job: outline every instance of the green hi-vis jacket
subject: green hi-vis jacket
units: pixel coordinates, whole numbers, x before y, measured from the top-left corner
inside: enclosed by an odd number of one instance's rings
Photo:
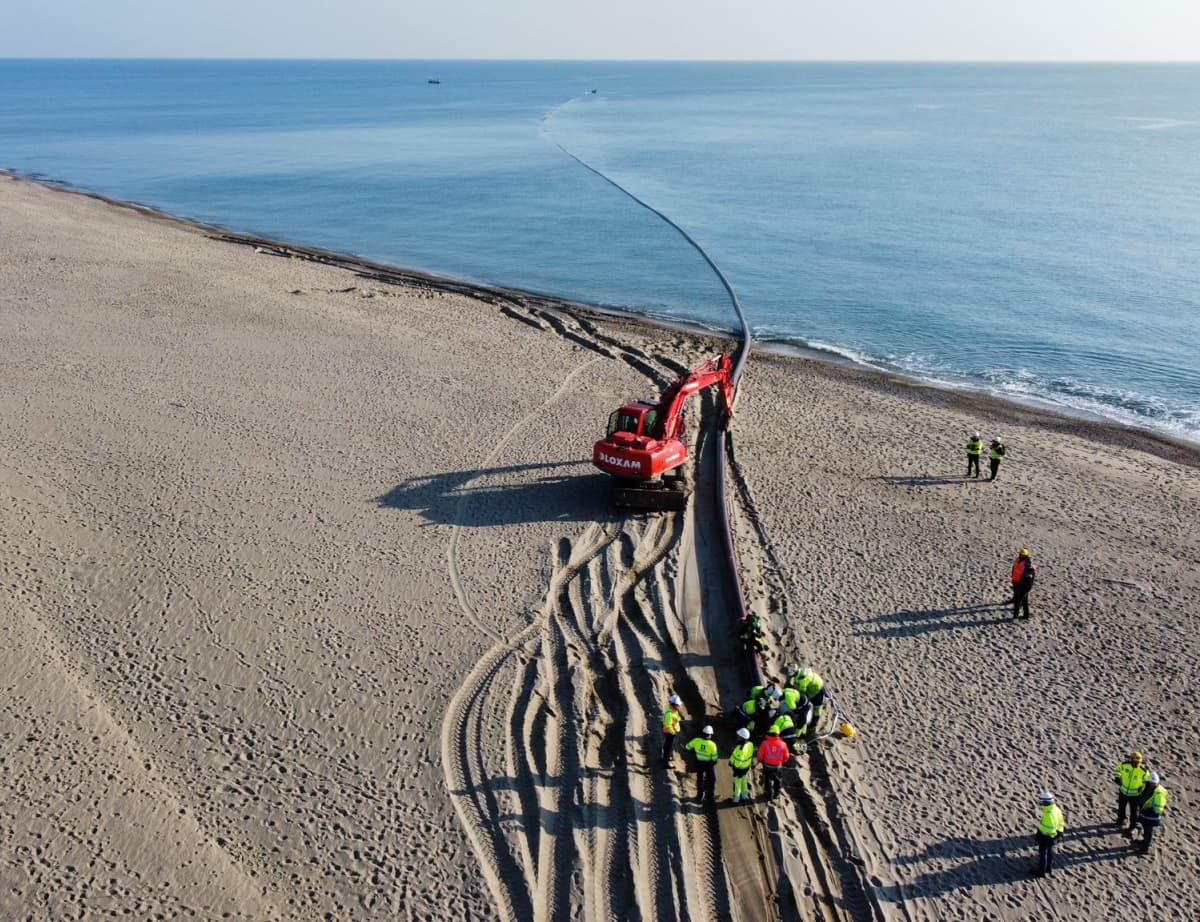
[[[718,759],[718,750],[715,742],[704,737],[696,737],[687,744],[686,749],[694,751],[696,755],[697,760],[701,762],[716,762]]]
[[[1135,796],[1141,793],[1150,774],[1148,770],[1140,764],[1134,764],[1126,761],[1119,764],[1114,771],[1114,778],[1120,786],[1120,794],[1127,796]]]
[[[1052,838],[1056,837],[1062,833],[1064,828],[1064,819],[1060,808],[1055,804],[1043,806],[1038,828],[1039,832]]]

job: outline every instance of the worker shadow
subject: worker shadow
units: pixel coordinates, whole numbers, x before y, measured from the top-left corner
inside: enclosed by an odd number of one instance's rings
[[[889,484],[898,486],[923,487],[955,485],[961,485],[971,483],[980,483],[985,481],[971,478],[941,475],[881,475],[872,479],[881,480]]]
[[[944,631],[993,626],[1009,622],[1009,602],[990,603],[934,609],[902,610],[854,620],[850,623],[861,627],[854,631],[854,635],[883,638],[906,638]]]
[[[669,767],[661,765],[656,753],[641,767],[632,767],[625,763],[582,768],[577,776],[531,774],[527,776],[496,775],[450,790],[451,796],[472,798],[487,804],[488,825],[494,828],[519,827],[527,830],[535,822],[542,833],[556,836],[572,830],[624,830],[632,821],[654,823],[672,821],[672,811],[683,813],[697,812],[690,796],[694,791],[693,773],[678,754]],[[649,799],[635,795],[628,781],[630,775],[642,775]],[[581,799],[581,791],[607,790],[606,799]],[[672,810],[663,811],[663,803],[673,804]]]
[[[408,478],[374,500],[379,508],[416,511],[430,523],[475,528],[548,521],[598,521],[615,517],[608,501],[609,478],[592,475],[586,461],[573,460],[456,471]]]
[[[914,896],[937,897],[950,891],[979,886],[990,886],[1029,878],[1037,853],[1035,838],[1031,833],[988,839],[951,837],[932,844],[923,851],[894,858],[891,864],[901,867],[911,867],[933,862],[940,866],[899,883],[878,888],[877,893],[882,900],[901,902]],[[1100,862],[1121,860],[1133,853],[1133,844],[1117,836],[1113,826],[1098,825],[1068,830],[1056,849],[1054,865],[1057,869]]]
[[[523,776],[483,775],[449,791],[453,797],[465,799],[467,814],[473,815],[475,832],[493,852],[499,874],[512,886],[522,886],[536,875],[547,860],[554,862],[553,886],[562,905],[567,905],[569,887],[577,872],[581,836],[590,841],[602,829],[623,843],[631,828],[652,827],[656,830],[645,843],[639,835],[639,858],[660,868],[674,867],[679,858],[680,817],[690,813],[676,796],[686,782],[682,772],[654,761],[637,767],[621,761],[602,767],[577,767],[562,774],[547,775],[531,772]],[[653,887],[651,911],[654,918],[678,918],[674,887]],[[727,900],[718,893],[714,917],[730,918]],[[708,824],[709,836],[715,839],[719,834],[715,815],[699,820]],[[629,892],[615,895],[631,907],[637,906],[630,884]],[[622,919],[633,914],[618,911],[614,916]]]
[[[1100,823],[1081,827],[1069,827],[1065,832],[1056,857],[1056,864],[1065,867],[1125,859],[1133,854],[1137,846],[1135,841],[1124,836],[1121,829],[1114,824]]]
[[[748,811],[757,806],[782,805],[795,798],[796,793],[803,789],[802,782],[784,780],[781,791],[774,799],[765,792],[765,783],[757,773],[753,773],[748,799],[735,803],[728,793],[712,802],[698,803],[693,796],[685,796],[679,808],[682,814],[713,814],[728,810],[739,811]],[[689,779],[687,785],[688,791],[694,791],[694,782]]]
[[[893,865],[913,866],[935,861],[939,866],[934,869],[920,872],[902,882],[877,888],[876,893],[881,900],[900,903],[917,896],[936,897],[951,891],[978,886],[988,886],[1017,880],[1027,875],[1032,859],[1030,848],[1033,839],[1029,836],[1009,836],[1000,839],[980,840],[963,837],[953,837],[931,845],[922,853],[894,858]]]

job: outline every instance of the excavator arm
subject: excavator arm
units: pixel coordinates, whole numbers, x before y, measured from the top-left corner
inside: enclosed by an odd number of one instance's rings
[[[732,361],[727,354],[721,354],[706,361],[691,372],[668,387],[661,398],[658,409],[658,432],[654,434],[659,439],[679,438],[684,404],[690,395],[718,384],[723,414],[727,417],[732,414],[733,394]]]

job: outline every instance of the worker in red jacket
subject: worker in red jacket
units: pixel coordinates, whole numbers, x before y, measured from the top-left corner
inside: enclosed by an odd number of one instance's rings
[[[782,768],[790,760],[791,754],[788,746],[780,737],[777,729],[772,727],[758,749],[757,758],[763,768],[768,798],[773,800],[782,788]]]
[[[1036,568],[1032,561],[1029,549],[1021,548],[1017,557],[1012,566],[1011,579],[1013,595],[1011,601],[1014,619],[1030,617],[1028,596],[1033,586],[1036,575]]]

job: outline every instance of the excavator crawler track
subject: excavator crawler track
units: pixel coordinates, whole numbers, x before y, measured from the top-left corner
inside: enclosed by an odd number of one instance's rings
[[[690,492],[680,483],[655,483],[613,484],[612,499],[614,505],[620,508],[642,511],[682,511],[686,507]]]

